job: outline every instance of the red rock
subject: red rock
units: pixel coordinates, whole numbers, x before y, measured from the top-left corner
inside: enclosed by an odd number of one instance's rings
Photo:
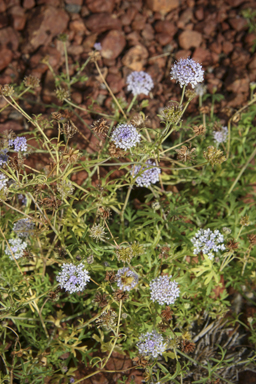
[[[200,20],[200,21],[204,19],[204,9],[205,8],[201,7],[195,10],[195,17],[198,19],[196,20]]]
[[[199,47],[202,41],[202,35],[198,32],[185,30],[180,34],[178,38],[179,44],[183,49],[189,49],[193,47]]]
[[[8,9],[14,6],[19,5],[20,5],[20,0],[5,0],[6,8]]]
[[[116,60],[114,59],[108,59],[104,58],[103,60],[103,64],[108,67],[111,67],[116,65]]]
[[[101,44],[102,44],[102,47],[101,54],[103,58],[112,59],[116,59],[123,50],[124,49],[126,44],[126,40],[122,31],[116,30],[111,30],[106,36],[103,40]]]
[[[204,65],[205,66],[209,65],[212,61],[212,59],[210,51],[207,50],[200,47],[199,47],[197,48],[196,48],[193,54],[192,58],[199,63]]]
[[[227,85],[226,84],[226,89],[231,92],[237,93],[242,92],[247,92],[249,89],[249,84],[250,82],[249,77],[247,77],[240,79],[240,78],[233,81],[231,84]]]
[[[121,19],[122,25],[127,26],[129,26],[138,12],[138,9],[135,7],[131,5],[126,11],[124,15],[121,16]]]
[[[92,34],[91,34],[84,39],[83,44],[82,43],[85,52],[90,52],[93,47],[97,39],[97,35],[98,34],[94,33]]]
[[[141,15],[143,14],[137,13],[137,15],[135,17],[133,22],[132,23],[132,29],[135,30],[143,30],[146,22],[146,16]]]
[[[69,55],[76,56],[81,55],[81,54],[83,51],[83,47],[80,45],[75,45],[73,44],[69,46],[67,50]]]
[[[230,28],[229,24],[225,22],[222,22],[221,24],[222,30],[223,32],[229,30]]]
[[[216,21],[217,23],[221,23],[225,20],[226,20],[228,16],[227,11],[227,9],[225,5],[221,6],[221,7],[217,13],[217,17]]]
[[[109,86],[114,94],[118,93],[119,92],[123,89],[125,85],[125,81],[120,76],[113,74],[108,74],[106,80],[109,85]]]
[[[248,27],[248,23],[246,19],[237,15],[235,18],[232,18],[228,20],[230,25],[232,26],[232,28],[238,32],[239,32],[246,29]]]
[[[26,18],[24,9],[22,7],[18,6],[15,6],[10,9],[9,14],[11,15],[12,21],[12,25],[15,30],[22,30],[24,27],[26,22]]]
[[[231,59],[232,65],[236,67],[245,68],[248,63],[250,59],[250,54],[245,50],[241,48],[237,47],[235,47],[232,54]]]
[[[224,33],[224,36],[227,41],[234,42],[234,38],[236,34],[236,32],[230,29],[228,30]]]
[[[81,92],[73,92],[71,96],[72,101],[73,101],[78,105],[80,105],[82,103],[83,99]]]
[[[28,9],[30,9],[34,7],[35,5],[35,0],[24,0],[22,6],[23,4],[23,8]]]
[[[62,9],[58,9],[48,5],[41,7],[36,7],[30,20],[28,23],[26,30],[28,34],[27,43],[24,48],[24,50],[29,52],[36,49],[42,45],[49,45],[54,37],[62,33],[66,30],[68,24],[69,18],[66,12]]]
[[[137,31],[133,31],[135,32],[132,32],[126,36],[126,37],[128,41],[130,46],[133,46],[138,44],[140,39],[140,36],[138,32]]]
[[[216,21],[214,20],[209,20],[206,24],[203,30],[204,34],[207,36],[213,36],[215,34],[215,30],[217,25],[216,26]]]
[[[177,27],[172,22],[168,21],[157,21],[154,27],[155,31],[158,33],[162,33],[170,35],[172,37],[176,34],[177,30]]]
[[[0,13],[7,11],[6,10],[6,5],[5,1],[1,1],[0,4]]]
[[[240,108],[246,101],[247,103],[248,97],[246,93],[242,93],[238,92],[240,93],[232,94],[231,98],[232,97],[230,101],[227,102],[227,107]]]
[[[100,13],[91,15],[85,20],[85,24],[88,29],[92,32],[102,33],[108,30],[120,30],[122,27],[121,20],[117,19],[115,15],[111,15],[107,13]]]
[[[147,0],[147,5],[149,8],[150,9],[155,12],[160,12],[164,14],[168,13],[169,12],[174,9],[179,7],[179,0]]]
[[[246,0],[226,0],[226,3],[233,7],[237,7],[246,2]]]
[[[21,131],[25,128],[23,128],[23,123],[21,126],[21,124],[17,122],[12,120],[13,121],[8,121],[3,124],[0,124],[0,132],[4,132],[5,130],[17,132]]]
[[[2,48],[4,49],[1,49],[0,62],[0,71],[7,67],[12,60],[13,56],[13,55],[12,51],[6,48]]]
[[[7,27],[0,30],[0,38],[1,46],[4,47],[9,46],[7,47],[13,51],[17,51],[19,44],[19,36],[17,32],[11,27]]]
[[[223,53],[228,54],[234,49],[234,47],[232,43],[228,41],[224,41],[222,47],[222,49]]]
[[[79,5],[81,6],[83,4],[83,0],[65,0],[65,2],[66,4]]]
[[[150,25],[152,24],[146,24],[142,32],[141,33],[144,39],[149,40],[153,40],[154,38],[154,30],[152,26]]]
[[[167,34],[163,33],[159,33],[155,35],[156,42],[157,40],[161,46],[164,46],[170,43],[173,39],[173,37]]]
[[[184,28],[186,24],[188,24],[193,17],[193,9],[191,8],[187,8],[181,15],[177,23],[178,28],[184,29],[182,28]]]
[[[35,70],[40,73],[44,73],[48,68],[46,64],[41,63],[41,61],[44,57],[48,57],[49,61],[49,64],[54,68],[56,68],[63,63],[63,58],[61,61],[61,54],[56,48],[48,46],[45,47],[42,47],[31,57],[29,62],[30,66],[30,68]]]
[[[82,19],[80,18],[76,20],[70,22],[69,25],[70,30],[74,31],[75,33],[80,32],[84,33],[86,30],[86,28]]]
[[[133,47],[129,49],[129,50],[124,56],[122,60],[123,65],[124,65],[131,69],[135,71],[141,71],[146,63],[146,60],[148,56],[148,52],[146,48],[141,45],[137,45]]]
[[[254,45],[254,43],[256,40],[256,34],[254,33],[249,33],[248,35],[247,33],[244,39],[245,43],[249,46],[247,47],[250,48]]]
[[[256,54],[254,54],[248,65],[248,68],[251,70],[255,70],[256,68]]]
[[[220,54],[222,52],[222,48],[221,44],[217,43],[219,42],[216,42],[212,43],[209,47],[209,49],[213,52],[217,54]]]
[[[176,60],[185,59],[189,57],[190,57],[191,53],[191,51],[189,50],[181,50],[177,52],[176,52],[175,56]]]
[[[222,85],[222,83],[219,79],[215,78],[211,79],[209,79],[207,83],[207,88],[210,93],[215,93],[215,92],[220,90]]]
[[[112,13],[114,9],[115,5],[115,0],[86,0],[85,3],[89,10],[93,13],[100,13],[104,12],[108,13]]]
[[[37,5],[41,5],[39,4],[46,5],[50,5],[56,7],[60,6],[60,0],[37,0]]]

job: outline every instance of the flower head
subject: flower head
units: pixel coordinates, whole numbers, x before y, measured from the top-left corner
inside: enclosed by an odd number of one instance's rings
[[[114,142],[117,148],[118,147],[126,150],[136,146],[136,144],[140,142],[140,139],[141,135],[139,134],[134,126],[130,124],[121,124],[114,130],[111,137],[111,141],[115,141]]]
[[[3,165],[7,163],[8,159],[8,154],[7,156],[8,149],[4,149],[0,150],[0,167],[4,166]]]
[[[127,77],[128,91],[132,91],[133,95],[138,95],[142,93],[146,95],[148,95],[150,91],[154,86],[153,80],[152,79],[150,75],[142,71],[138,72],[134,71]]]
[[[78,264],[80,265],[75,266],[74,264],[70,263],[66,263],[62,265],[62,270],[56,278],[56,279],[60,284],[61,288],[64,288],[67,292],[72,293],[76,292],[83,291],[87,284],[87,283],[90,279],[88,272],[84,267],[83,263]]]
[[[148,356],[153,358],[157,358],[160,354],[160,357],[164,351],[165,352],[167,345],[166,343],[163,343],[163,336],[159,334],[155,331],[151,331],[141,335],[137,344],[137,348],[138,348],[140,354],[144,356]]]
[[[94,44],[94,46],[95,50],[100,51],[101,51],[102,48],[101,43],[97,42]]]
[[[27,218],[23,219],[21,219],[15,223],[13,227],[13,231],[19,236],[17,237],[29,237],[34,231],[34,223]]]
[[[194,246],[194,252],[192,252],[196,255],[200,253],[202,251],[205,256],[206,254],[211,261],[214,257],[214,253],[212,252],[217,252],[220,250],[225,250],[225,245],[223,244],[224,238],[222,234],[217,230],[216,229],[213,233],[209,228],[205,230],[204,229],[200,229],[191,240]]]
[[[213,132],[214,141],[218,144],[225,142],[227,140],[228,132],[228,128],[223,126],[221,130],[219,131],[217,131]]]
[[[9,146],[15,145],[14,146],[14,150],[15,152],[24,151],[24,152],[27,151],[27,141],[25,137],[16,137],[14,140],[10,139],[9,142]]]
[[[149,187],[150,185],[155,183],[159,181],[159,175],[161,172],[160,168],[156,167],[153,166],[157,165],[153,161],[147,160],[146,162],[147,166],[134,166],[130,172],[134,178],[135,176],[136,178],[136,183],[138,186],[145,187]],[[141,172],[142,172],[140,176],[136,177],[136,175]]]
[[[0,173],[0,190],[6,190],[7,186],[7,183],[8,179],[3,173]]]
[[[98,240],[105,241],[105,237],[106,235],[104,226],[103,226],[100,224],[94,224],[90,230],[89,229],[90,235],[88,235],[96,240],[96,243]]]
[[[185,85],[191,84],[192,88],[194,88],[197,84],[202,82],[204,79],[203,74],[204,76],[204,71],[199,63],[197,63],[192,59],[188,58],[186,59],[181,59],[177,62],[174,65],[170,73],[171,75],[171,79],[175,80],[179,83],[181,88]]]
[[[6,245],[5,253],[10,256],[10,259],[13,260],[13,258],[12,254],[13,254],[15,259],[18,259],[23,256],[23,253],[27,246],[27,243],[22,241],[20,238],[15,238],[17,239],[11,239],[9,240],[9,244],[11,244],[10,248],[7,246]],[[11,247],[11,251],[10,249]]]
[[[165,275],[166,276],[160,276],[151,281],[150,285],[151,293],[151,299],[153,302],[157,302],[161,305],[165,304],[169,305],[174,303],[177,297],[179,297],[180,291],[178,287],[178,283],[175,281],[170,281],[171,277],[173,276],[169,276]]]
[[[202,97],[206,92],[207,88],[206,85],[199,83],[197,85],[196,83],[195,90],[195,91],[197,95]]]
[[[118,270],[116,277],[118,287],[124,291],[129,291],[134,288],[135,288],[138,283],[139,278],[137,277],[139,276],[127,267],[125,267],[123,268]]]
[[[20,200],[22,204],[26,205],[27,201],[27,199],[25,195],[19,194],[18,197],[19,201]]]

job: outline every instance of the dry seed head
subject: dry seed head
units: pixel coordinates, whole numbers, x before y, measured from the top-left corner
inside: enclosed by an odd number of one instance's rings
[[[40,83],[40,79],[38,79],[38,78],[31,75],[27,76],[26,76],[23,81],[26,87],[36,88],[39,87]]]
[[[8,96],[12,96],[14,93],[15,92],[13,86],[11,86],[7,84],[3,85],[5,86],[0,85],[0,95],[8,97]]]
[[[51,113],[53,120],[58,121],[59,121],[63,119],[63,115],[59,112],[55,112]]]
[[[135,115],[131,121],[131,124],[137,127],[143,127],[145,124],[146,119],[147,121],[147,116],[146,116],[142,114],[137,114],[139,115]]]
[[[64,99],[69,99],[70,97],[69,91],[64,89],[65,88],[60,88],[56,90],[56,94],[57,98],[61,101],[64,101]]]
[[[223,157],[223,152],[220,150],[212,146],[209,146],[206,151],[203,152],[204,158],[213,166],[218,164],[222,164],[226,159],[224,155]]]
[[[101,55],[99,51],[96,50],[94,51],[89,52],[89,55],[91,59],[91,61],[95,62],[101,59]]]
[[[179,122],[183,112],[182,110],[182,106],[181,106],[178,104],[174,103],[170,103],[167,107],[162,109],[159,116],[160,116],[161,119],[167,122],[172,124],[176,124]]]
[[[120,148],[116,147],[117,146],[113,143],[115,142],[110,142],[108,149],[110,156],[116,158],[123,157],[125,156],[127,152]]]
[[[235,240],[230,240],[228,244],[227,243],[227,247],[230,251],[231,250],[237,249],[239,245],[238,246],[238,242],[233,241]]]
[[[195,90],[187,89],[185,92],[185,94],[186,98],[190,101],[197,96],[197,94]]]
[[[168,305],[163,311],[162,309],[161,316],[161,317],[167,321],[171,320],[172,318],[173,311],[171,311],[171,309]]]
[[[232,117],[232,121],[235,123],[238,123],[240,121],[241,117],[241,115],[239,114],[235,114],[233,118]]]
[[[63,124],[60,130],[60,132],[65,134],[67,138],[72,138],[77,132],[77,128],[71,120],[68,122]]]
[[[59,34],[57,38],[59,38],[57,39],[63,42],[67,42],[68,40],[68,35],[64,33],[60,34]]]
[[[63,200],[69,196],[67,195],[72,195],[74,190],[74,188],[71,181],[66,179],[67,180],[62,180],[58,182],[57,187],[57,189],[61,195],[61,196]]]
[[[107,295],[104,293],[97,292],[93,301],[96,303],[98,303],[99,307],[105,307],[108,303],[107,299]]]
[[[97,328],[102,327],[107,328],[105,329],[109,330],[113,329],[116,325],[116,321],[117,313],[111,309],[107,311],[103,311],[103,312],[100,317],[96,320],[97,325],[98,324]]]
[[[233,108],[229,107],[225,107],[220,111],[222,112],[228,116],[229,117],[231,117],[233,113]]]
[[[188,340],[183,340],[182,343],[182,351],[186,352],[184,353],[189,353],[194,351],[195,349],[195,343],[192,342]]]
[[[101,118],[94,122],[93,122],[92,126],[92,130],[98,135],[105,138],[106,137],[109,130],[109,125],[106,119]]]
[[[178,153],[177,159],[183,162],[194,160],[192,159],[196,156],[195,155],[193,152],[197,149],[195,148],[193,148],[190,150],[185,146],[181,146],[181,149],[174,150]]]
[[[109,219],[109,218],[111,214],[110,208],[106,207],[99,207],[97,212],[97,216],[99,216],[106,220]]]
[[[210,110],[209,106],[202,106],[202,108],[201,106],[199,110],[200,112],[200,113],[204,114],[208,114]]]
[[[124,303],[129,297],[129,295],[122,290],[120,289],[116,291],[115,291],[113,295],[114,299],[118,301],[122,300]]]
[[[193,129],[195,135],[204,135],[206,131],[206,128],[202,125],[198,126],[194,126]]]
[[[251,245],[255,246],[256,244],[256,235],[254,234],[250,234],[252,235],[248,235],[248,239]]]
[[[218,132],[222,131],[222,124],[220,122],[216,121],[215,121],[213,125],[213,130]]]
[[[69,164],[71,164],[76,163],[76,162],[80,155],[79,150],[76,150],[72,148],[69,148],[68,152],[64,153],[63,155],[63,159],[67,160]]]

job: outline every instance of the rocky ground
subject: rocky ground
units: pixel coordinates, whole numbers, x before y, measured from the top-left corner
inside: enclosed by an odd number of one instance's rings
[[[76,63],[82,64],[87,59],[96,41],[102,44],[101,58],[99,65],[106,80],[116,97],[122,97],[130,101],[131,95],[126,88],[126,77],[130,72],[144,70],[152,76],[155,86],[149,97],[149,105],[146,111],[152,128],[159,126],[157,115],[160,108],[166,105],[169,100],[178,100],[181,94],[179,86],[169,78],[170,69],[176,59],[191,57],[202,64],[205,70],[205,82],[209,93],[217,92],[226,96],[216,107],[216,111],[224,120],[228,117],[222,113],[226,106],[237,110],[249,99],[249,83],[256,81],[256,54],[252,50],[256,37],[256,33],[250,32],[246,20],[241,16],[241,11],[249,8],[256,10],[256,0],[87,0],[0,0],[0,84],[19,83],[28,75],[32,74],[40,79],[40,87],[36,89],[35,96],[29,95],[29,101],[22,100],[21,104],[28,113],[48,115],[55,110],[44,105],[54,103],[61,105],[56,97],[53,77],[47,65],[41,61],[47,59],[56,73],[65,72],[65,57],[62,43],[57,37],[65,32],[68,36],[68,47],[70,74],[74,73]],[[88,81],[84,83],[78,82],[72,87],[71,100],[77,104],[87,109],[92,99],[97,101],[97,112],[109,112],[112,100],[100,79],[94,65],[90,64],[84,72],[88,77]],[[0,133],[7,129],[11,129],[17,133],[28,131],[30,128],[21,115],[8,107],[0,115]],[[115,353],[106,368],[120,370],[130,367],[132,362]],[[91,138],[91,131],[77,119],[76,123],[89,141],[79,141],[78,145],[91,151],[95,150],[95,144]],[[120,374],[102,375],[91,377],[92,384],[114,382],[124,374]],[[141,383],[142,371],[127,371],[126,376],[134,377],[136,383]],[[90,125],[97,117],[77,110],[86,123]],[[254,383],[252,374],[241,374],[239,383]],[[198,106],[198,100],[194,99],[186,114],[196,113]],[[0,109],[5,106],[4,100],[0,98]],[[89,374],[81,369],[81,375]],[[51,136],[51,129],[46,132]]]

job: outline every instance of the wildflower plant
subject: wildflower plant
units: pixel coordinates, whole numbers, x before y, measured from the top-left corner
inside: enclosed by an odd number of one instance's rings
[[[243,323],[239,316],[231,318],[228,288],[245,298],[252,293],[256,281],[255,198],[252,187],[256,183],[252,160],[256,157],[255,96],[225,121],[212,107],[221,99],[217,94],[203,94],[204,68],[192,59],[179,60],[171,69],[171,76],[183,89],[169,105],[164,106],[160,119],[152,121],[152,114],[145,102],[134,104],[138,95],[155,97],[152,78],[144,72],[128,75],[128,88],[124,99],[113,93],[105,78],[99,53],[93,48],[84,63],[77,62],[70,73],[66,37],[62,36],[65,61],[65,73],[55,73],[48,60],[44,62],[54,76],[57,96],[62,103],[45,105],[45,116],[31,114],[23,100],[28,92],[36,96],[34,87],[39,85],[38,79],[27,77],[22,84],[1,86],[0,93],[5,103],[19,112],[32,129],[23,136],[16,137],[10,130],[0,137],[0,251],[1,265],[0,337],[4,342],[1,351],[3,382],[16,381],[21,383],[70,382],[71,378],[85,380],[107,369],[113,353],[128,355],[142,371],[146,382],[187,382],[191,374],[196,381],[206,383],[207,379],[234,382],[236,371],[245,367],[255,369],[254,348],[250,340],[256,340],[254,327]],[[226,358],[226,339],[220,349],[216,346],[206,365],[201,356],[202,335],[210,329],[215,332],[224,316],[230,322],[221,326],[222,335],[232,334],[237,341],[246,332],[249,340],[245,352],[231,350],[240,363],[230,369],[230,358]],[[77,82],[86,84],[87,74],[94,67],[102,84],[114,101],[104,113],[95,107],[95,101],[87,108],[76,104],[73,96]],[[84,114],[93,121],[90,138],[83,133]],[[186,112],[192,98],[194,103],[199,103],[199,114],[195,116]],[[222,137],[213,127],[224,125]],[[130,90],[134,99],[128,104]],[[212,105],[203,105],[206,99]],[[105,119],[96,120],[98,114]]]

